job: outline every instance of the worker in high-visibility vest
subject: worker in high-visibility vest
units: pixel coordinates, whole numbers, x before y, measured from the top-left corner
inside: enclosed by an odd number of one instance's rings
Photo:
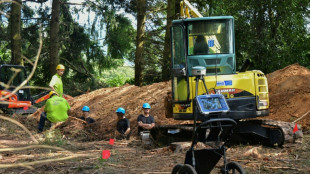
[[[56,68],[56,73],[52,78],[49,84],[49,85],[56,94],[60,97],[64,96],[63,95],[63,87],[62,78],[61,78],[64,73],[65,69],[65,67],[61,64],[59,64]]]
[[[54,91],[50,91],[49,95],[49,99],[47,100],[44,108],[44,112],[41,113],[38,127],[38,131],[40,134],[43,130],[45,125],[45,121],[47,120],[51,122],[53,126],[53,124],[60,123],[66,121],[68,118],[68,114],[67,114],[70,109],[70,107],[67,101],[63,98],[58,96]]]

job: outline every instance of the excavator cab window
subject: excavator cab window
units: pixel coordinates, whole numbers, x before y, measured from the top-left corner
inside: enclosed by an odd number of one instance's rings
[[[189,37],[188,42],[188,47],[189,55],[210,54],[225,54],[233,53],[232,34],[231,35],[230,24],[225,20],[216,20],[204,21],[194,22],[188,25],[188,33]],[[198,49],[197,48],[203,47],[204,49],[200,51],[194,51]]]
[[[192,67],[199,66],[206,67],[206,75],[234,74],[236,72],[235,63],[234,41],[233,22],[233,18],[225,17],[215,19],[211,17],[210,18],[190,19],[186,20],[187,30],[187,65],[189,76],[192,76]]]
[[[24,69],[21,69],[17,67],[16,67],[5,66],[0,68],[0,81],[10,86],[14,86],[15,87],[20,85],[25,79],[25,74]]]
[[[4,85],[0,85],[0,90],[7,89],[5,90],[12,91],[24,81],[27,77],[25,68],[23,66],[15,65],[1,65],[0,68],[0,82],[4,83],[2,84]],[[17,91],[18,98],[23,101],[30,100],[30,90],[28,89],[21,89]],[[6,89],[6,85],[10,86]]]

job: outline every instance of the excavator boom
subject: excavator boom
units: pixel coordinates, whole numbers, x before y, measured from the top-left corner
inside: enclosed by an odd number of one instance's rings
[[[181,18],[187,18],[196,17],[194,18],[199,17],[203,17],[198,11],[198,10],[191,5],[187,0],[184,0],[180,2],[180,14]]]

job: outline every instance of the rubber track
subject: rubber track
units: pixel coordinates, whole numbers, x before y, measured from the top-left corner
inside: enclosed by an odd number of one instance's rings
[[[268,120],[262,120],[262,124],[264,125],[273,126],[280,128],[284,134],[284,144],[297,143],[302,143],[303,135],[300,124],[299,126],[298,124],[298,131],[294,133],[293,132],[295,125],[295,123],[286,122],[282,121]]]
[[[193,126],[191,125],[162,125],[158,126],[155,126],[160,129],[162,128],[177,129],[181,129],[191,131],[193,131]]]
[[[302,143],[303,135],[300,124],[299,126],[298,124],[298,131],[294,133],[293,132],[295,125],[295,123],[286,122],[282,121],[269,120],[259,119],[254,119],[250,120],[242,120],[237,124],[248,124],[245,122],[250,122],[261,125],[262,126],[269,127],[275,129],[280,129],[282,132],[284,136],[283,146],[284,145],[288,145],[294,143]],[[189,131],[193,131],[193,127],[189,125],[162,125],[160,126],[156,126],[157,130],[164,129],[181,129]],[[154,133],[157,132],[156,130]]]
[[[251,119],[247,120],[240,120],[238,124],[241,124],[246,125],[248,121],[249,122],[254,123],[263,127],[267,127],[275,129],[280,129],[284,136],[284,140],[282,145],[296,143],[302,143],[303,135],[300,124],[299,126],[298,124],[298,131],[294,133],[293,132],[294,126],[295,128],[295,123],[286,122],[282,121],[269,120],[265,119]]]

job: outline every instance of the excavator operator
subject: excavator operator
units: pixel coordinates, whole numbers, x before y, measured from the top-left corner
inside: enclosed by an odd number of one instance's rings
[[[196,39],[196,41],[194,47],[194,54],[199,55],[204,54],[208,54],[209,47],[207,43],[206,38],[202,35],[198,35]]]

